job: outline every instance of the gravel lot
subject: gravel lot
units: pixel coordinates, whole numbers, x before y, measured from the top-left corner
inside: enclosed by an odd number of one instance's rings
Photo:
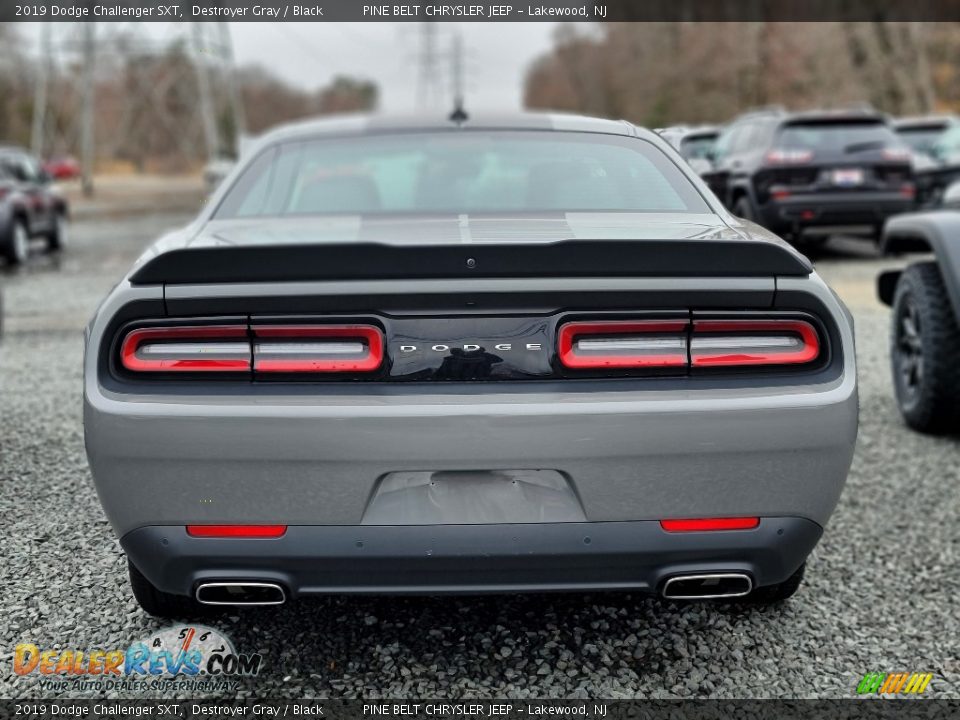
[[[264,673],[243,686],[247,695],[296,697],[850,697],[864,671],[927,671],[936,674],[928,695],[960,698],[960,569],[960,444],[956,438],[934,439],[907,431],[898,418],[888,377],[887,312],[874,300],[873,279],[884,262],[860,242],[837,241],[818,258],[818,268],[849,304],[856,317],[861,379],[861,431],[854,467],[838,511],[809,565],[807,583],[793,600],[777,610],[677,604],[628,595],[535,596],[514,598],[394,599],[336,598],[302,602],[269,611],[233,612],[210,622],[232,637],[239,651],[264,653]],[[42,696],[34,682],[13,675],[11,657],[15,643],[82,648],[122,647],[165,625],[140,612],[128,591],[125,560],[101,512],[85,462],[81,421],[82,328],[96,305],[153,235],[185,218],[158,216],[74,225],[72,245],[61,259],[35,254],[26,268],[0,276],[6,294],[6,335],[0,347],[0,511],[8,528],[0,555],[0,697]]]

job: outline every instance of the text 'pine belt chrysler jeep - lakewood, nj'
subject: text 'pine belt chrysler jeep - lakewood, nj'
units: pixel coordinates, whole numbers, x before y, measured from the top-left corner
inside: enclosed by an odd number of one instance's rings
[[[851,462],[857,428],[857,389],[851,316],[803,256],[770,232],[730,215],[671,147],[656,135],[626,123],[560,115],[516,115],[509,118],[395,121],[359,116],[303,123],[269,133],[235,168],[193,224],[158,240],[103,302],[86,330],[85,441],[99,497],[129,559],[132,589],[146,611],[167,616],[221,604],[276,604],[310,594],[632,590],[678,599],[728,597],[774,602],[792,594],[838,500]]]

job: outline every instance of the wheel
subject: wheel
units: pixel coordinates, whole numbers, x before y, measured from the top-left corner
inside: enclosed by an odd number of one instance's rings
[[[208,614],[207,607],[197,602],[193,598],[164,592],[157,588],[128,560],[130,583],[134,596],[141,608],[150,615],[163,618],[192,617]]]
[[[55,217],[54,226],[52,230],[46,235],[48,251],[57,251],[66,247],[68,240],[68,223],[63,213],[57,213]]]
[[[10,265],[19,265],[27,261],[29,253],[29,235],[25,224],[20,220],[15,220],[12,227],[10,234],[0,251]]]
[[[799,588],[802,582],[804,576],[806,564],[804,563],[797,571],[786,580],[781,583],[773,585],[755,588],[751,593],[744,598],[745,602],[764,604],[775,604],[786,600],[793,596]]]
[[[735,202],[733,214],[745,220],[756,222],[756,216],[752,204],[747,196],[743,195]]]
[[[899,278],[894,295],[890,347],[892,373],[897,402],[906,423],[913,429],[927,433],[940,433],[958,427],[957,403],[960,399],[960,330],[938,266],[934,263],[922,263],[909,266]]]

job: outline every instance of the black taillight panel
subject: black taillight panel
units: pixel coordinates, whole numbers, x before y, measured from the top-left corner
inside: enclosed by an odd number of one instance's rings
[[[621,379],[794,375],[821,371],[831,363],[834,342],[824,323],[814,313],[803,311],[676,310],[566,311],[541,315],[349,316],[255,316],[133,321],[119,328],[110,347],[109,375],[118,382],[157,383],[222,381],[248,384],[327,381],[384,383]]]

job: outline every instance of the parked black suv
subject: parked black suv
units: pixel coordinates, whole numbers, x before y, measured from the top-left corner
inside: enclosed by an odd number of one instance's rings
[[[792,113],[776,109],[749,113],[734,120],[721,135],[715,151],[716,169],[705,177],[713,190],[735,214],[754,221],[797,242],[814,242],[839,232],[877,237],[886,217],[914,208],[916,191],[910,151],[896,136],[883,115],[867,110],[823,111]]]

